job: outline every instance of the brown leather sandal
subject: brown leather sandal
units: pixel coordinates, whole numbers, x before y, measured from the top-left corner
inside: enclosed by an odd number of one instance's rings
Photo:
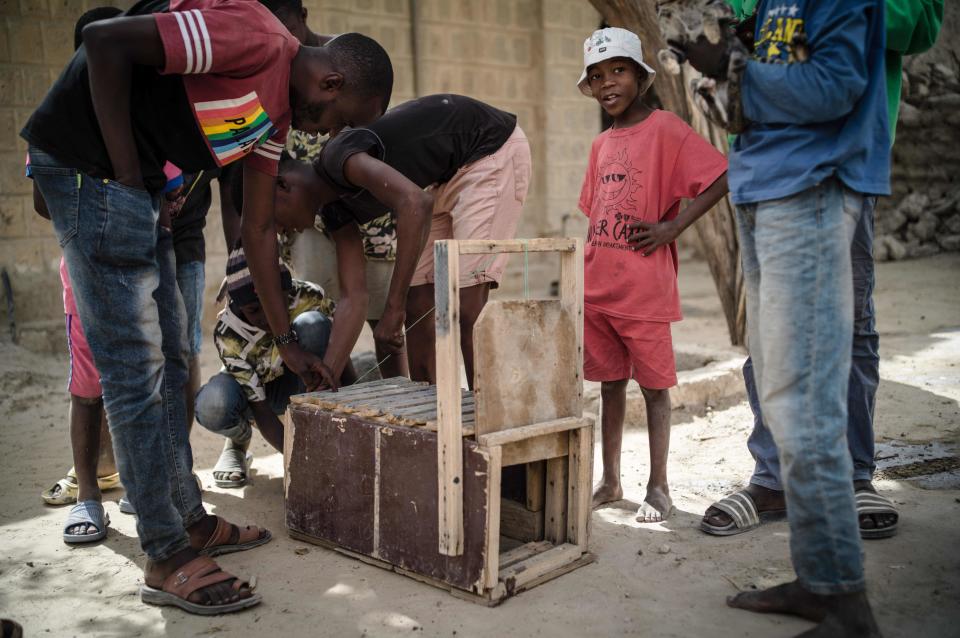
[[[247,598],[242,598],[233,602],[216,605],[206,605],[189,601],[188,596],[207,587],[234,579],[232,588],[238,592],[245,587],[249,587],[248,583],[224,571],[211,559],[202,555],[187,563],[164,579],[161,589],[155,589],[145,584],[140,587],[141,602],[162,606],[174,606],[193,614],[202,615],[215,615],[235,612],[259,604],[262,600],[259,594],[254,594]]]
[[[235,552],[244,551],[268,543],[273,537],[268,530],[253,526],[238,527],[217,515],[217,524],[215,529],[204,545],[198,552],[202,555],[212,557]],[[230,543],[234,527],[240,532],[234,543]]]

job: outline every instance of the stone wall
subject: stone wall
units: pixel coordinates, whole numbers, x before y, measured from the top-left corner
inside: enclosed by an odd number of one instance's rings
[[[599,16],[585,0],[304,0],[312,29],[322,33],[359,31],[378,39],[390,53],[395,67],[394,105],[418,95],[449,91],[470,95],[516,114],[532,145],[534,176],[518,235],[528,237],[584,233],[585,222],[575,208],[591,139],[600,131],[599,107],[580,95],[574,85],[581,70],[581,42],[599,24]],[[58,265],[60,252],[48,223],[33,212],[29,181],[23,178],[24,145],[17,132],[71,55],[73,22],[87,9],[109,3],[104,0],[0,0],[0,267],[8,272],[12,289],[18,340],[31,349],[60,351],[64,346]],[[212,300],[223,274],[225,255],[216,197],[206,231],[208,247],[206,329],[210,330],[216,311]],[[530,258],[527,285],[532,292],[545,293],[556,278],[556,260]],[[522,291],[524,259],[514,258],[503,285],[506,292]],[[0,308],[0,333],[9,338],[6,304]],[[113,3],[129,7],[131,1]]]
[[[960,6],[947,1],[941,35],[936,45],[928,52],[907,58],[904,63],[903,98],[893,153],[892,196],[881,200],[877,210],[875,252],[876,260],[899,259],[927,256],[941,251],[960,251],[960,107],[960,42],[955,36],[960,25]]]

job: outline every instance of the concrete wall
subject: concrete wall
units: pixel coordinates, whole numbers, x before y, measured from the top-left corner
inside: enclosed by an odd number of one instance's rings
[[[575,209],[590,142],[601,128],[597,104],[581,96],[574,86],[581,70],[581,42],[599,24],[599,16],[585,0],[305,0],[312,29],[326,34],[357,30],[378,39],[391,54],[395,68],[394,105],[419,95],[441,92],[465,93],[516,114],[531,143],[535,174],[518,235],[528,237],[583,233],[586,224]],[[0,0],[0,267],[7,270],[12,286],[18,337],[25,346],[42,351],[63,349],[62,310],[57,269],[60,253],[48,222],[33,213],[29,181],[23,178],[24,144],[17,133],[71,55],[73,23],[86,9],[108,3],[103,0]],[[207,296],[211,300],[224,271],[225,253],[216,202],[208,220]],[[532,292],[544,293],[556,277],[554,261],[529,259],[528,286]],[[514,259],[503,286],[507,292],[523,289],[523,260]],[[6,306],[0,309],[0,333],[9,338]],[[211,301],[205,310],[208,331],[216,310]]]

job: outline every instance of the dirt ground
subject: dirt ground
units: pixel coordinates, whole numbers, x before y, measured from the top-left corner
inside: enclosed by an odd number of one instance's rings
[[[457,599],[431,587],[287,537],[283,530],[282,459],[257,440],[252,484],[240,491],[214,488],[210,472],[221,442],[198,427],[191,439],[209,510],[239,522],[248,521],[269,527],[277,538],[263,549],[223,557],[220,563],[233,572],[256,577],[265,604],[233,617],[197,618],[174,609],[143,606],[136,595],[142,559],[132,518],[118,512],[119,490],[107,493],[111,526],[107,541],[93,547],[67,548],[60,536],[66,509],[45,507],[38,495],[71,465],[66,429],[65,358],[37,356],[6,343],[0,345],[0,538],[0,616],[16,618],[30,636],[126,636],[247,634],[350,636],[430,635],[447,636],[599,636],[628,634],[646,636],[791,636],[809,627],[807,622],[776,616],[759,616],[726,608],[724,598],[738,590],[791,579],[787,523],[770,524],[752,533],[721,540],[703,535],[695,526],[708,503],[741,485],[753,467],[745,444],[752,417],[744,400],[674,414],[671,478],[678,514],[664,525],[638,525],[632,515],[642,497],[647,464],[645,431],[636,424],[626,435],[623,469],[627,500],[593,514],[591,544],[598,561],[490,609]],[[877,407],[878,454],[885,478],[876,484],[901,507],[901,531],[894,539],[865,543],[869,593],[885,636],[960,636],[960,556],[957,545],[960,516],[960,474],[957,456],[960,428],[960,255],[879,265],[876,297],[882,338],[882,382]],[[691,345],[729,350],[723,321],[704,265],[687,264],[680,277],[686,320],[675,328],[677,348]],[[206,343],[203,372],[211,375],[217,367],[211,343]]]

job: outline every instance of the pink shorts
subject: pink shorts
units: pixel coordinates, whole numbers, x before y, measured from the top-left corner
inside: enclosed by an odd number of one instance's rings
[[[494,153],[462,167],[451,180],[434,189],[435,200],[430,233],[411,282],[411,286],[434,283],[434,241],[442,239],[510,239],[514,237],[530,181],[531,161],[529,143],[518,125],[508,140]],[[460,257],[459,287],[468,287],[491,281],[495,288],[499,283],[508,258],[507,254],[495,255],[469,255]]]
[[[70,394],[81,398],[96,399],[102,396],[99,373],[94,363],[91,352],[83,331],[79,316],[72,314],[66,314],[66,323],[70,364],[68,387]]]
[[[667,389],[677,384],[676,369],[670,322],[650,322],[616,317],[585,307],[584,314],[584,376],[586,380],[602,382],[634,378],[641,387],[649,389]]]

